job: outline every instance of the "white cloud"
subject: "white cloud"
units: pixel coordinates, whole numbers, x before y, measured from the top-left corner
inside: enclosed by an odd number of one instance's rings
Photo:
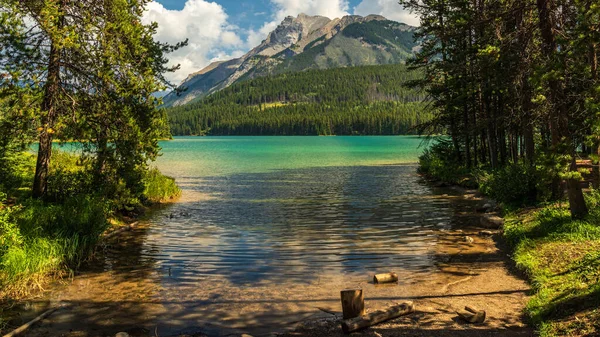
[[[329,17],[330,19],[341,17],[348,14],[349,5],[347,0],[329,0],[325,1],[321,0],[270,0],[276,6],[275,19],[281,21],[287,16],[296,16],[301,13],[309,15],[319,15]]]
[[[228,16],[222,6],[216,3],[202,0],[188,0],[182,10],[169,10],[165,8],[158,2],[150,2],[144,15],[143,23],[158,22],[158,29],[155,39],[162,42],[176,43],[189,38],[188,46],[168,55],[172,64],[181,64],[181,69],[173,74],[169,74],[169,79],[176,83],[180,82],[190,74],[207,66],[211,61],[229,59],[241,53],[238,49],[245,48],[245,43],[237,33],[238,28],[228,23]]]
[[[420,26],[419,17],[411,13],[398,3],[398,0],[362,0],[362,2],[354,8],[354,14],[359,15],[379,14],[384,16],[388,19],[408,24],[414,26]]]

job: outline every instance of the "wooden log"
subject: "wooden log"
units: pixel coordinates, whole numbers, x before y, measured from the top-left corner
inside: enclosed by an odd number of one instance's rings
[[[58,309],[59,309],[59,307],[55,307],[46,311],[32,320],[16,329],[9,333],[3,336],[4,337],[13,337],[23,333],[35,324],[40,321],[44,319],[50,315]]]
[[[482,310],[479,310],[473,307],[469,306],[465,306],[465,311],[463,312],[457,312],[457,313],[461,318],[469,323],[476,324],[480,324],[484,322],[486,318],[486,311]]]
[[[416,310],[413,302],[406,302],[399,305],[393,306],[385,310],[376,311],[363,316],[343,321],[342,324],[342,330],[346,333],[350,333],[381,323],[388,320],[412,313]]]
[[[398,276],[396,273],[390,272],[391,273],[378,274],[374,276],[373,282],[376,284],[391,283],[398,282]]]
[[[365,314],[364,296],[362,289],[350,289],[341,291],[341,298],[343,313],[343,319],[349,319],[361,316]]]

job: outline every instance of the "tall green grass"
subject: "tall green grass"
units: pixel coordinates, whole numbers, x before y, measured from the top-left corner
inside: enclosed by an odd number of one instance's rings
[[[144,186],[144,198],[152,203],[156,203],[168,200],[178,196],[182,193],[181,192],[174,179],[163,175],[158,169],[154,168],[146,173],[143,180]]]

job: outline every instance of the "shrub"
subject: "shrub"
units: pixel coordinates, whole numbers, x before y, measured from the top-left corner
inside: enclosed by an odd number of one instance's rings
[[[46,200],[56,202],[61,202],[79,196],[93,194],[92,187],[93,177],[88,167],[80,162],[80,157],[70,153],[55,150],[48,178],[48,184]]]
[[[419,173],[424,174],[447,183],[462,185],[468,187],[476,188],[477,184],[472,174],[473,171],[463,166],[457,159],[455,155],[455,151],[451,143],[445,140],[438,139],[430,148],[425,150],[423,154],[419,159]]]
[[[505,203],[510,205],[519,206],[536,202],[538,189],[537,186],[538,176],[535,167],[522,163],[519,163],[506,166],[493,172],[492,174],[486,175],[480,180],[480,190],[485,194],[493,198],[499,202]]]

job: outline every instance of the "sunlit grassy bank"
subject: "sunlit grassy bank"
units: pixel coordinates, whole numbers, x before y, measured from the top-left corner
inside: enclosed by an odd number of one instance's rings
[[[534,211],[524,211],[508,216],[509,220],[505,226],[505,236],[514,248],[513,258],[519,268],[525,271],[532,284],[534,294],[527,307],[527,312],[532,321],[539,329],[541,336],[588,336],[600,334],[600,206],[600,193],[595,191],[585,194],[592,212],[585,220],[572,220],[566,203],[555,203]]]
[[[11,165],[12,170],[0,187],[0,300],[17,299],[43,287],[46,282],[53,277],[63,276],[77,269],[93,252],[103,232],[112,225],[121,223],[124,215],[133,216],[141,214],[146,206],[176,197],[180,192],[173,179],[165,176],[155,169],[145,172],[143,179],[143,191],[138,197],[118,190],[111,192],[111,198],[101,193],[103,187],[97,185],[85,167],[79,164],[79,158],[71,154],[58,152],[53,157],[46,202],[29,198],[35,162],[33,155],[21,154],[13,158]]]
[[[525,273],[531,283],[533,294],[526,310],[527,315],[542,337],[549,336],[595,336],[600,334],[600,191],[588,191],[585,196],[590,213],[584,220],[572,220],[567,201],[548,202],[547,177],[543,169],[522,163],[508,165],[497,170],[481,167],[468,169],[452,160],[451,152],[443,146],[435,146],[420,159],[420,171],[432,178],[449,183],[478,189],[483,193],[502,203],[507,221],[504,228],[504,236],[510,245],[512,257],[517,267]]]

